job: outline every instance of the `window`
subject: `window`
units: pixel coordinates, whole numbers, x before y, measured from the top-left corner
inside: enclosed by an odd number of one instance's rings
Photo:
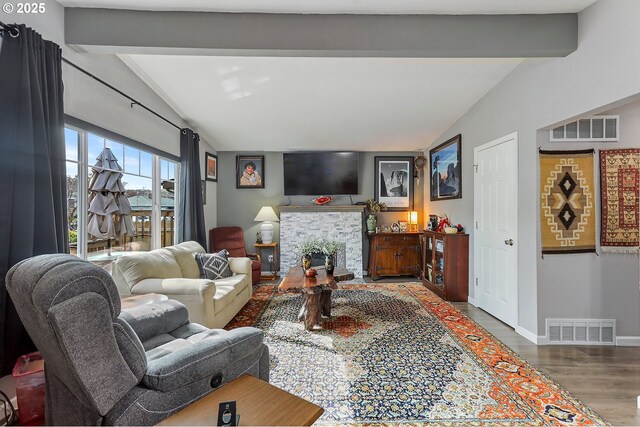
[[[96,263],[110,262],[123,251],[145,251],[174,244],[175,222],[174,183],[179,163],[158,155],[78,128],[67,126],[65,131],[70,252]],[[105,205],[112,213],[105,216]]]

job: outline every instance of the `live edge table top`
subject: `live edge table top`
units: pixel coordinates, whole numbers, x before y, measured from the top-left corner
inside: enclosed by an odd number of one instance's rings
[[[305,277],[302,266],[291,267],[279,286],[279,290],[285,292],[306,292],[313,293],[317,288],[318,292],[322,289],[337,289],[337,282],[342,281],[350,280],[354,278],[354,274],[344,269],[335,269],[332,275],[327,274],[325,268],[318,268],[316,277]]]

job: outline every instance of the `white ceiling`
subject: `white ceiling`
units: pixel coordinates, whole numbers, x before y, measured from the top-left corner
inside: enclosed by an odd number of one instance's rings
[[[231,12],[296,13],[359,14],[522,14],[561,13],[578,12],[596,1],[594,0],[57,0],[65,6],[155,10],[208,11]]]
[[[341,150],[376,151],[414,150],[429,145],[519,63],[521,59],[429,59],[377,58],[293,58],[120,55],[128,65],[219,150]]]

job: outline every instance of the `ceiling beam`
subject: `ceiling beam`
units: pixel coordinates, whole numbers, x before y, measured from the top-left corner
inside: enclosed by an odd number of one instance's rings
[[[185,54],[229,56],[376,57],[472,58],[537,57],[557,57],[566,56],[577,49],[578,23],[577,14],[509,15],[347,15],[236,13],[154,11],[84,8],[65,8],[65,43],[86,52],[105,53]]]

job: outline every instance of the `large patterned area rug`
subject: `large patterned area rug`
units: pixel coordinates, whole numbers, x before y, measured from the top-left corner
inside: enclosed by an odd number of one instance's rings
[[[326,410],[319,422],[326,424],[367,424],[410,423],[414,424],[527,426],[532,425],[605,425],[605,421],[513,352],[472,320],[416,282],[401,284],[348,284],[333,293],[332,318],[324,320],[323,330],[310,332],[296,318],[303,300],[300,294],[281,294],[272,286],[258,286],[251,300],[227,327],[255,326],[263,330],[271,356],[271,383],[321,406]]]

